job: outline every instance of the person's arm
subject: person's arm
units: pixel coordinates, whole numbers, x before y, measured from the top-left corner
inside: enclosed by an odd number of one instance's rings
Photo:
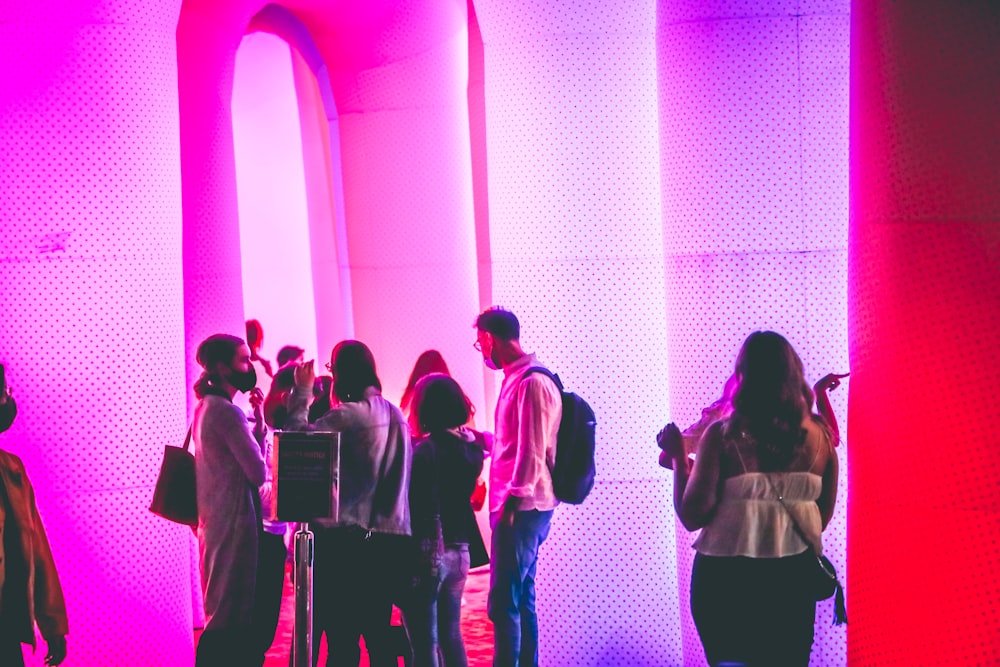
[[[218,425],[219,432],[231,453],[240,466],[249,483],[257,489],[265,482],[266,476],[265,466],[261,447],[251,432],[247,421],[242,411],[234,406],[227,406],[232,408],[224,411],[223,421]]]
[[[833,437],[832,443],[834,447],[838,446],[840,442],[840,437],[838,423],[830,402],[829,397],[827,392],[835,390],[840,384],[841,379],[849,376],[849,373],[845,374],[834,374],[830,373],[820,379],[814,386],[814,390],[817,410],[824,419]]]
[[[313,388],[315,381],[315,374],[312,361],[307,361],[295,368],[295,386],[290,393],[287,402],[288,414],[283,431],[338,431],[342,430],[338,411],[332,410],[320,417],[314,422],[310,424],[308,416],[309,405],[313,398]]]
[[[505,502],[502,519],[510,525],[513,521],[513,512],[519,509],[519,498],[530,497],[534,491],[534,482],[547,467],[546,454],[546,444],[551,434],[557,432],[562,402],[560,392],[552,380],[540,373],[533,373],[520,380],[517,392],[518,430],[518,441],[509,495]]]
[[[718,502],[718,492],[721,475],[722,423],[717,421],[707,430],[698,446],[698,456],[689,470],[686,455],[674,458],[675,478],[675,508],[682,523],[688,530],[693,531],[704,526],[710,521]]]
[[[826,438],[823,437],[824,445],[828,449],[827,461],[822,478],[822,489],[817,502],[820,512],[822,523],[822,528],[825,529],[831,520],[834,512],[838,490],[839,470],[839,462],[836,450],[827,444]]]

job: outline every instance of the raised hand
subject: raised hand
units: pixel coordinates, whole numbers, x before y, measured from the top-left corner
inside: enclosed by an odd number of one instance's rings
[[[315,380],[314,360],[309,360],[297,366],[294,371],[295,385],[300,390],[312,392]]]
[[[659,458],[659,463],[662,467],[673,469],[674,461],[678,459],[682,460],[686,457],[682,435],[677,425],[671,422],[658,432],[656,439],[658,445],[662,451]]]
[[[814,391],[817,393],[836,390],[835,389],[841,385],[841,379],[848,377],[851,373],[839,374],[830,373],[821,378],[814,386]]]

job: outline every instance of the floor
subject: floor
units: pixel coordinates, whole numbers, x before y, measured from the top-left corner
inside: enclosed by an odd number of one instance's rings
[[[481,568],[469,574],[466,586],[462,611],[462,632],[465,643],[470,667],[489,667],[492,663],[492,625],[486,614],[486,603],[489,584],[489,568]],[[290,577],[286,576],[285,589],[278,629],[272,646],[266,655],[265,667],[289,667],[289,657],[294,629],[294,595]],[[367,655],[363,651],[360,667],[368,667]],[[325,646],[321,651],[319,666],[325,663]],[[398,611],[394,616],[394,623],[398,623]]]

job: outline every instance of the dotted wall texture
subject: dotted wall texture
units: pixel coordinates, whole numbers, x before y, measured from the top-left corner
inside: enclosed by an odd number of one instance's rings
[[[661,225],[654,2],[620,2],[474,1],[484,46],[490,240],[494,302],[515,311],[522,324],[522,345],[559,374],[567,387],[582,394],[594,408],[598,419],[597,485],[584,505],[558,507],[538,565],[538,599],[541,664],[598,666],[679,665],[682,660],[669,482],[656,466],[655,433],[668,418],[662,229]]]
[[[1000,372],[1000,130],[1000,10],[995,2],[893,4],[855,0],[852,10],[851,111],[851,351],[855,373],[851,395],[853,455],[850,558],[852,595],[849,659],[857,665],[1000,665],[1000,559],[996,545],[1000,520],[1000,462],[993,397]]]
[[[231,103],[236,51],[250,18],[259,10],[264,0],[233,0],[227,3],[208,0],[186,0],[176,28],[182,171],[183,176],[185,333],[188,387],[192,386],[201,371],[194,357],[198,344],[209,335],[221,332],[245,336],[239,223]],[[188,405],[192,412],[196,401],[193,392],[188,391]]]
[[[311,31],[328,68],[338,112],[347,237],[355,335],[373,349],[387,398],[398,401],[417,356],[429,347],[441,351],[452,372],[480,410],[484,411],[479,355],[470,347],[475,338],[472,323],[479,306],[467,96],[468,24],[465,4],[412,0],[399,2],[347,3],[318,11],[315,1],[290,4]]]
[[[109,2],[5,3],[0,10],[0,211],[0,361],[7,364],[20,409],[14,427],[0,438],[0,446],[24,458],[66,595],[70,628],[68,665],[187,665],[192,659],[188,547],[190,531],[153,516],[147,509],[165,445],[180,444],[184,436],[183,276],[181,269],[181,204],[175,27],[181,2],[125,0]],[[42,665],[45,651],[27,656],[29,665]]]
[[[849,7],[847,2],[738,2],[706,3],[660,0],[658,10],[658,51],[661,159],[671,417],[683,426],[697,421],[703,408],[719,397],[743,341],[753,330],[772,329],[785,335],[802,357],[810,383],[830,372],[847,372],[847,262]],[[704,653],[690,614],[689,588],[694,536],[675,523],[685,665],[704,664]],[[831,627],[832,601],[818,603],[812,666],[846,664],[846,631]],[[836,514],[824,537],[824,550],[845,576],[846,462],[847,442],[839,447],[842,474]],[[846,391],[842,389],[830,397],[846,433]]]

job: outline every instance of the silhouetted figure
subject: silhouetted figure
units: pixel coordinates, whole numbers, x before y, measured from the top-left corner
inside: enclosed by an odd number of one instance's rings
[[[263,395],[256,387],[256,374],[250,359],[250,350],[238,337],[218,333],[200,343],[196,358],[204,371],[193,387],[199,400],[194,413],[192,431],[196,454],[195,458],[199,522],[198,535],[206,624],[198,644],[196,666],[201,667],[259,665],[258,643],[252,622],[255,601],[261,510],[258,489],[266,480],[262,450],[265,432],[262,410]],[[253,433],[244,413],[231,401],[237,392],[250,393],[255,422]]]
[[[333,349],[329,366],[333,379],[333,408],[313,424],[308,423],[307,407],[313,396],[315,374],[312,361],[295,369],[296,386],[290,397],[286,430],[338,431],[341,435],[339,522],[319,519],[309,523],[315,533],[314,598],[314,661],[318,659],[320,636],[326,634],[329,653],[328,664],[340,667],[360,664],[359,638],[364,636],[372,667],[396,667],[396,651],[389,631],[392,605],[404,585],[407,549],[411,531],[408,497],[411,460],[410,434],[401,411],[381,396],[381,386],[371,351],[360,341],[342,341]]]
[[[439,517],[445,548],[440,562],[429,562],[419,553],[415,563],[414,586],[403,611],[414,652],[414,667],[467,667],[467,657],[460,629],[461,601],[471,562],[470,550],[477,555],[477,565],[485,564],[485,548],[469,498],[483,469],[484,453],[483,435],[464,427],[469,418],[469,401],[456,381],[445,374],[433,373],[421,378],[414,391],[413,410],[426,437],[415,444],[409,498],[414,539],[417,544],[436,537],[435,517]]]
[[[0,551],[0,665],[12,667],[24,666],[21,643],[35,647],[35,627],[36,623],[47,645],[46,664],[56,666],[66,658],[67,613],[63,594],[45,531],[36,506],[34,492],[22,461],[16,456],[0,448],[0,527],[2,534]],[[0,433],[7,431],[13,423],[17,413],[16,403],[6,382],[4,365],[0,364]]]
[[[812,414],[813,394],[804,380],[801,360],[784,337],[772,332],[755,332],[744,342],[736,364],[736,385],[729,414],[706,427],[692,465],[677,426],[668,425],[658,438],[674,470],[674,504],[680,520],[688,530],[702,529],[693,546],[697,551],[692,572],[691,595],[692,613],[710,665],[807,666],[813,640],[815,602],[803,585],[822,548],[821,533],[832,517],[837,493],[838,464],[828,420]],[[793,511],[804,534],[797,530],[788,513]]]

